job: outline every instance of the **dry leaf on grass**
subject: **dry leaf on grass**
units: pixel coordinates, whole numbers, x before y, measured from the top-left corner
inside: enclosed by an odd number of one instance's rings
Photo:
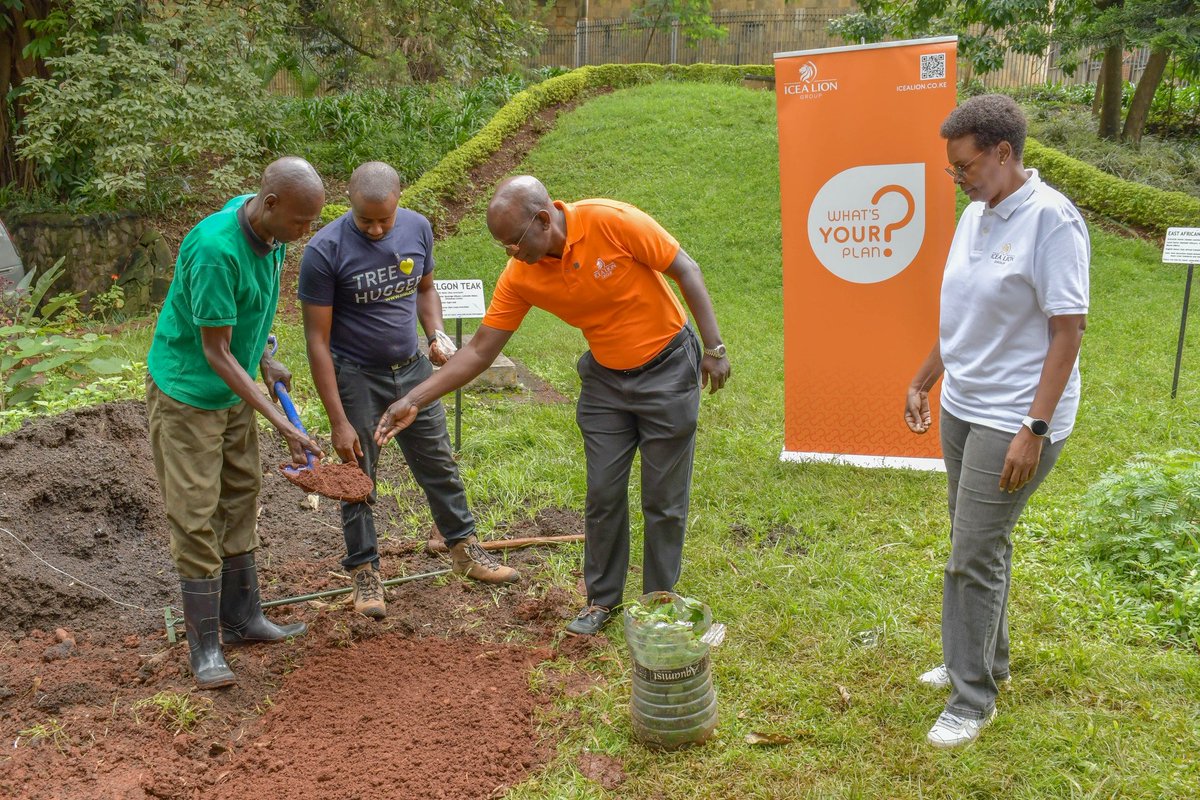
[[[745,740],[747,744],[755,746],[775,746],[788,744],[794,741],[792,738],[779,734],[752,732],[745,736]]]

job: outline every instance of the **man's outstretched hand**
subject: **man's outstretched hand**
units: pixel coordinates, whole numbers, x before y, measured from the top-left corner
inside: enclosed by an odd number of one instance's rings
[[[419,407],[405,397],[393,402],[384,412],[377,426],[374,437],[377,444],[381,447],[397,434],[413,423],[418,415]]]

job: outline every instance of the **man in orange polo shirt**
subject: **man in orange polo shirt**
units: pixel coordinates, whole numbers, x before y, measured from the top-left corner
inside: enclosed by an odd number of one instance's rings
[[[628,480],[635,452],[641,451],[644,528],[643,592],[671,590],[680,575],[701,387],[721,390],[731,373],[712,304],[698,266],[660,224],[636,207],[612,200],[552,201],[543,185],[531,176],[516,176],[501,183],[488,206],[487,223],[491,234],[510,255],[482,324],[470,342],[439,371],[386,409],[375,432],[380,446],[414,420],[419,409],[479,376],[495,359],[532,306],[540,307],[581,330],[590,347],[577,364],[582,383],[576,418],[585,442],[587,469],[584,576],[588,594],[586,606],[566,628],[578,636],[598,633],[622,599],[629,558]],[[663,275],[676,281],[699,329],[701,343]]]

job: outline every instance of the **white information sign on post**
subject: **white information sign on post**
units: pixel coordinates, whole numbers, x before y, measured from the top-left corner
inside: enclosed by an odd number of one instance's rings
[[[434,280],[434,286],[441,298],[443,317],[452,319],[481,318],[485,315],[485,299],[482,279],[466,279],[464,280]]]
[[[1173,227],[1168,228],[1164,243],[1162,259],[1163,263],[1184,264],[1200,264],[1200,228],[1194,228]]]
[[[1172,399],[1176,397],[1179,381],[1194,270],[1195,265],[1200,262],[1200,228],[1169,227],[1164,242],[1162,263],[1185,264],[1187,268],[1180,328],[1171,394]]]
[[[462,347],[462,318],[483,318],[486,312],[483,282],[479,279],[461,279],[459,280],[435,280],[433,285],[441,298],[443,319],[456,319],[456,327],[454,345],[456,349]],[[460,450],[461,438],[462,392],[460,387],[455,393],[455,420],[454,449],[456,453]]]

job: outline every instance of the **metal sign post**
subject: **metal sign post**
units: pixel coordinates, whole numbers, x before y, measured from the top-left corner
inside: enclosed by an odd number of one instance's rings
[[[464,280],[434,280],[434,286],[441,299],[443,319],[452,318],[456,320],[455,346],[460,349],[462,345],[462,318],[482,318],[485,313],[485,300],[482,280],[472,279]],[[456,453],[460,450],[461,436],[462,389],[458,388],[455,393],[454,449]]]
[[[1164,243],[1162,263],[1184,264],[1188,266],[1184,295],[1171,395],[1172,400],[1176,397],[1180,374],[1194,269],[1195,264],[1200,262],[1200,228],[1182,228],[1174,227],[1168,229]]]

